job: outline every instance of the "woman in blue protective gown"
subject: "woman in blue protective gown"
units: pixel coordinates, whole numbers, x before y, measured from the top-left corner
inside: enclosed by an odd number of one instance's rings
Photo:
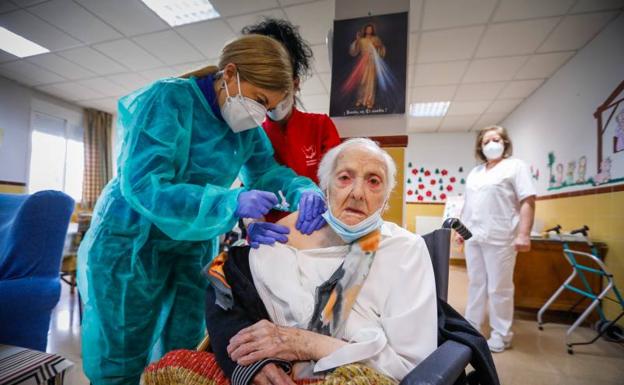
[[[78,283],[84,306],[82,329],[82,350],[84,371],[92,384],[138,384],[141,373],[150,360],[172,349],[193,348],[204,335],[204,299],[207,282],[201,270],[217,253],[217,236],[230,230],[239,218],[260,218],[278,203],[277,192],[282,191],[293,210],[300,209],[300,215],[313,219],[302,221],[300,230],[308,234],[324,223],[315,220],[324,209],[321,193],[312,181],[275,162],[271,145],[260,125],[266,113],[292,92],[292,70],[289,55],[277,41],[267,37],[249,34],[225,46],[217,67],[206,67],[185,78],[163,79],[120,99],[118,124],[123,136],[117,176],[106,186],[95,208],[92,224],[79,249]],[[229,189],[237,176],[244,182],[245,188]]]

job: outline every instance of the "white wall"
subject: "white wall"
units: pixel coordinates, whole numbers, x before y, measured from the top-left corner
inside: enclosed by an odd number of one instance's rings
[[[63,101],[22,86],[6,78],[0,77],[0,128],[4,133],[2,143],[0,143],[0,180],[14,182],[27,183],[29,170],[31,126],[31,111],[37,111],[67,120],[71,125],[81,125],[83,113],[81,108]]]
[[[578,184],[561,188],[556,181],[555,186],[549,186],[548,152],[553,151],[556,157],[555,164],[560,163],[564,166],[564,179],[570,162],[575,162],[573,177],[574,182],[580,179],[578,164],[581,157],[585,156],[587,160],[585,179],[596,176],[597,170],[597,124],[593,114],[597,107],[602,104],[624,78],[624,14],[605,27],[604,31],[579,52],[503,122],[510,132],[514,145],[515,155],[539,170],[538,195],[549,194],[592,188],[593,184]],[[624,177],[624,151],[612,155],[623,165],[611,170],[612,179]],[[608,141],[607,146],[612,146],[611,138],[604,138]]]
[[[429,134],[412,134],[408,136],[408,144],[405,156],[405,202],[445,202],[440,196],[443,192],[446,197],[455,196],[464,192],[464,186],[461,182],[476,164],[473,152],[475,133],[433,133]],[[423,185],[425,189],[419,189],[419,184]],[[418,200],[418,195],[422,195],[422,200]],[[451,186],[452,190],[450,192],[447,186]],[[426,195],[429,190],[432,196]],[[435,184],[431,184],[431,180],[435,180]],[[425,176],[426,171],[429,171],[429,175]],[[447,175],[442,175],[445,170]],[[421,183],[417,180],[421,178]],[[409,194],[410,189],[413,193]]]
[[[27,166],[30,132],[30,103],[31,95],[30,90],[0,76],[0,128],[3,132],[3,138],[0,144],[0,180],[25,183],[27,178]]]

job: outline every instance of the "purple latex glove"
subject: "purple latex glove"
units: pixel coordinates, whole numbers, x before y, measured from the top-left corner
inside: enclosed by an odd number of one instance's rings
[[[282,243],[286,243],[288,240],[287,234],[291,233],[287,227],[273,223],[263,222],[254,222],[249,225],[247,229],[248,233],[248,242],[252,248],[258,248],[260,244],[273,245],[276,241]]]
[[[274,206],[278,204],[278,199],[275,193],[258,190],[251,190],[249,191],[241,192],[238,197],[238,206],[235,212],[235,215],[241,218],[250,218],[257,219],[261,218],[271,210]]]
[[[308,235],[321,228],[326,224],[325,219],[320,215],[327,210],[323,196],[317,192],[311,191],[306,191],[301,196],[298,208],[299,214],[296,225],[297,230],[304,234]]]

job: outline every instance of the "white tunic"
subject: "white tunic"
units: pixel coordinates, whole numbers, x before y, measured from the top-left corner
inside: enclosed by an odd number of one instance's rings
[[[523,161],[513,158],[504,159],[490,170],[486,170],[485,163],[474,168],[467,177],[464,209],[462,215],[462,220],[472,233],[474,241],[501,246],[511,245],[518,231],[520,202],[526,198],[536,194],[529,169]]]
[[[423,239],[392,223],[386,221],[382,227],[382,240],[370,270],[347,321],[344,334],[336,337],[351,342],[318,361],[313,368],[316,373],[350,363],[362,362],[398,380],[405,376],[437,347],[437,309],[434,274],[429,254]],[[308,250],[299,250],[276,242],[275,246],[262,246],[258,249],[251,249],[249,256],[254,283],[273,322],[281,325],[306,329],[313,313],[315,288],[327,281],[342,262],[347,252],[347,246]]]

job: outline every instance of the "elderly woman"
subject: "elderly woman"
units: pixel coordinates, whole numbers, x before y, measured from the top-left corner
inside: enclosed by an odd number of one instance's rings
[[[386,209],[389,195],[395,184],[396,165],[388,154],[368,139],[351,139],[329,151],[322,160],[319,170],[320,186],[327,196],[328,210],[324,215],[329,225],[310,235],[303,235],[295,229],[296,213],[281,220],[281,224],[291,229],[287,244],[262,245],[257,250],[247,247],[231,249],[228,257],[214,263],[210,273],[220,278],[209,290],[207,301],[207,325],[217,362],[234,384],[279,385],[291,384],[293,379],[331,376],[353,363],[359,363],[358,373],[384,383],[398,382],[437,347],[437,319],[434,275],[428,251],[422,238],[382,219],[380,214]]]

